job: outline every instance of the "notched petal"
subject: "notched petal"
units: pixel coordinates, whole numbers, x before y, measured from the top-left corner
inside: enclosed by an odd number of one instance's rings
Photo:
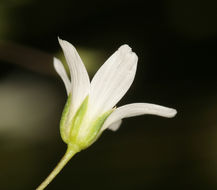
[[[71,80],[72,106],[73,105],[72,115],[73,113],[74,115],[76,111],[79,107],[83,101],[85,97],[89,94],[90,84],[89,77],[85,67],[78,53],[74,47],[73,45],[66,41],[59,38],[58,39],[60,44],[63,50],[70,72]]]
[[[134,79],[136,71],[138,58],[137,56],[131,49],[128,45],[123,45],[105,62],[97,72],[91,82],[90,95],[90,106],[93,117],[100,113],[104,112],[107,110],[112,109],[114,105],[116,105],[119,100],[123,97],[130,87]]]
[[[70,93],[71,85],[71,84],[65,69],[61,61],[58,59],[54,57],[53,63],[54,65],[54,67],[56,71],[59,75],[63,81],[64,82],[67,93],[68,94]]]
[[[152,115],[156,115],[169,118],[174,117],[177,113],[177,111],[175,109],[169,108],[162,106],[153,104],[145,103],[135,103],[133,104],[128,104],[120,107],[115,110],[108,118],[105,122],[101,130],[103,131],[104,130],[110,126],[112,124],[124,118],[137,116],[147,114]]]

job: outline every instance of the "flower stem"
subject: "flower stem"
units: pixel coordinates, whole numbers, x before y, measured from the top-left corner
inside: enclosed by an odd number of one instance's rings
[[[40,185],[41,186],[37,186],[39,187],[35,189],[37,190],[42,190],[46,188],[47,186],[56,176],[68,162],[68,161],[78,152],[70,147],[69,146],[65,154],[62,158],[57,165],[49,175]]]

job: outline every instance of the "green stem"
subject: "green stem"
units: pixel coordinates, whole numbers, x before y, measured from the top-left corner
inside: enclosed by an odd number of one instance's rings
[[[74,149],[70,147],[69,146],[65,154],[57,165],[54,169],[49,175],[41,184],[36,190],[42,190],[46,188],[47,186],[56,176],[68,162],[78,151],[76,151],[75,147]]]

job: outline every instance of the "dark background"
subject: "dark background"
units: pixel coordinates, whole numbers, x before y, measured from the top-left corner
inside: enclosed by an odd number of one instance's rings
[[[53,69],[52,60],[53,56],[63,57],[60,47],[57,40],[57,36],[70,42],[76,47],[87,67],[91,77],[103,62],[122,44],[129,44],[137,54],[139,58],[138,67],[136,78],[130,90],[118,105],[135,102],[148,102],[175,108],[179,111],[174,119],[167,119],[154,116],[147,116],[125,119],[120,129],[116,132],[106,131],[95,144],[75,156],[53,182],[48,186],[47,190],[68,189],[84,189],[123,190],[144,189],[148,190],[171,189],[212,190],[217,188],[217,72],[216,68],[217,60],[217,1],[202,0],[132,1],[117,1],[113,0],[105,1],[99,1],[15,0],[0,0],[0,159],[0,189],[9,190],[35,189],[55,166],[65,152],[66,146],[62,141],[59,132],[59,122],[62,110],[66,100],[64,85]]]

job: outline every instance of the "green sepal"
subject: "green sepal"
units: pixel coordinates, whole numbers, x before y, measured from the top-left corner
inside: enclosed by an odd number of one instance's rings
[[[82,143],[82,148],[86,148],[92,144],[92,143],[96,141],[99,136],[100,129],[101,129],[105,121],[108,117],[113,111],[113,109],[110,110],[104,113],[100,116],[94,121],[90,124],[90,130],[85,140],[86,141]]]
[[[69,116],[69,112],[70,108],[69,110],[71,103],[71,98],[72,100],[71,92],[69,95],[66,103],[63,110],[62,115],[60,122],[60,133],[62,138],[65,143],[67,143],[68,138],[67,127],[67,120]]]
[[[91,122],[87,124],[85,120],[87,110],[88,106],[88,100],[89,96],[86,97],[82,103],[73,117],[72,119],[70,116],[71,98],[71,94],[69,94],[69,96],[63,111],[62,117],[60,123],[60,130],[61,136],[64,142],[69,145],[75,147],[79,150],[84,149],[91,145],[96,140],[97,140],[101,133],[100,131],[104,123],[108,116],[112,113],[114,109],[112,109],[104,113],[98,117],[97,116],[95,120],[89,121]],[[85,129],[86,124],[87,125],[89,126]]]
[[[69,135],[70,133],[69,140],[71,142],[76,141],[77,136],[83,120],[85,116],[86,110],[87,112],[88,100],[88,95],[84,100],[83,102],[76,113],[71,124],[70,123],[71,127],[70,125],[70,130]]]

